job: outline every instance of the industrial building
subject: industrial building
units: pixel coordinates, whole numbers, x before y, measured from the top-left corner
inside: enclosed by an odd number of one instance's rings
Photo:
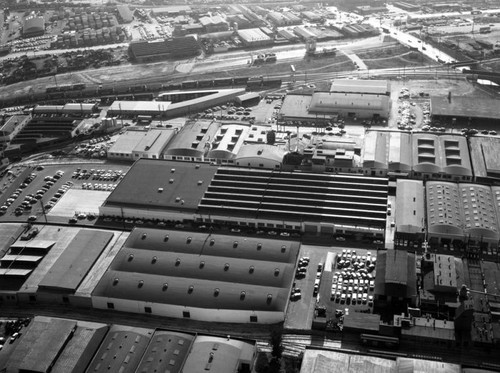
[[[3,122],[3,123],[0,127],[0,142],[4,143],[8,142],[14,138],[24,127],[31,119],[31,115],[13,115]]]
[[[254,168],[281,169],[283,163],[283,159],[286,153],[283,149],[273,145],[263,144],[247,144],[242,146],[241,146],[234,160],[234,164],[238,166]]]
[[[413,174],[416,178],[429,179],[436,179],[460,181],[472,181],[473,175],[467,142],[465,137],[460,135],[438,135],[427,133],[412,133],[412,168]]]
[[[133,21],[134,17],[132,12],[127,4],[119,4],[121,5],[117,5],[118,16],[122,23],[129,23]]]
[[[164,219],[167,213],[170,220],[202,221],[209,224],[222,223],[256,229],[273,229],[330,235],[337,234],[350,236],[383,237],[385,230],[387,203],[388,179],[353,175],[322,175],[304,172],[288,172],[258,169],[236,168],[186,162],[142,160],[137,161],[99,210],[102,215]],[[146,186],[136,180],[150,180]]]
[[[142,41],[130,43],[128,52],[133,61],[142,63],[174,58],[187,58],[199,55],[201,51],[201,47],[197,41],[193,36],[187,36],[164,40],[162,39],[155,41]]]
[[[177,131],[174,129],[167,129],[152,129],[148,131],[127,131],[118,137],[116,141],[107,152],[108,159],[112,159],[134,161],[141,158],[161,159],[163,152],[175,135]]]
[[[394,243],[396,248],[411,249],[420,248],[425,239],[426,228],[425,219],[425,205],[423,181],[417,180],[407,180],[397,179],[396,193],[395,214],[395,226]]]
[[[470,156],[474,173],[474,181],[480,183],[485,183],[498,185],[500,182],[500,160],[498,156],[498,149],[500,149],[500,138],[493,136],[473,136],[468,139],[469,142]]]
[[[377,119],[388,118],[391,105],[389,81],[365,80],[341,80],[333,80],[329,91],[318,91],[311,94],[292,94],[286,96],[278,119],[281,121],[301,121],[319,123],[325,124],[330,121],[343,117],[379,120]]]
[[[251,29],[246,29],[237,31],[239,37],[244,45],[248,47],[259,47],[263,46],[272,45],[274,41],[259,28],[253,28]]]
[[[204,233],[136,228],[130,235],[91,295],[93,307],[128,312],[137,312],[170,317],[219,322],[247,323],[251,322],[269,324],[283,321],[295,270],[295,263],[300,245],[296,242],[257,238],[238,239],[233,236]]]
[[[500,113],[498,110],[498,101],[494,99],[477,98],[461,96],[452,96],[451,93],[446,97],[431,97],[430,107],[430,111],[432,119],[446,123],[456,123],[463,126],[472,127],[479,126],[483,123],[490,123],[496,125],[500,124]]]
[[[378,251],[377,255],[375,285],[375,296],[377,308],[382,309],[390,305],[397,314],[401,310],[406,310],[408,306],[415,306],[417,297],[416,254],[401,250],[384,250]]]

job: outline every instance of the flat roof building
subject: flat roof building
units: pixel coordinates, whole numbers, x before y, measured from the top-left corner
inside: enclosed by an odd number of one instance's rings
[[[431,97],[430,108],[431,116],[436,120],[451,122],[455,119],[458,123],[466,123],[470,126],[479,125],[481,122],[486,120],[496,124],[500,123],[500,113],[498,109],[498,100],[492,99],[479,98],[460,96],[451,96],[451,94],[447,97]]]
[[[295,273],[295,263],[299,248],[298,242],[258,238],[237,238],[218,234],[135,228],[92,293],[93,307],[131,312],[147,313],[157,315],[206,321],[243,323],[256,322],[267,324],[283,321],[290,291]]]
[[[239,37],[242,41],[244,45],[249,46],[261,46],[273,44],[273,40],[261,30],[258,28],[253,28],[251,29],[246,29],[237,31]]]

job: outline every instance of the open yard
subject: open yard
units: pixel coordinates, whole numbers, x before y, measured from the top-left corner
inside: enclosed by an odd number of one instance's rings
[[[398,68],[430,65],[435,63],[429,59],[418,51],[412,51],[401,45],[396,46],[388,46],[381,48],[363,50],[356,52],[357,56],[366,64],[369,69]]]

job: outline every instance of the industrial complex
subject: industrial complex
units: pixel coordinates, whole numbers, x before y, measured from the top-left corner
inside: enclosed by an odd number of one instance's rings
[[[8,0],[0,19],[0,372],[179,372],[402,372],[500,372],[500,197],[499,73],[500,3],[496,1],[430,2],[335,1],[327,4],[298,3],[214,4],[195,0],[185,4],[129,1],[125,4]]]

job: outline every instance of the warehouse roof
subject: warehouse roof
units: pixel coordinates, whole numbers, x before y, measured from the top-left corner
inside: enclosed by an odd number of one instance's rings
[[[493,119],[500,119],[500,112],[498,109],[498,100],[481,98],[458,96],[453,96],[450,101],[447,97],[431,97],[430,111],[432,116],[440,116],[459,117]]]
[[[146,134],[146,135],[140,138],[133,150],[135,152],[142,153],[140,152],[161,153],[163,150],[176,134],[176,129],[150,129]]]
[[[162,330],[156,330],[138,367],[136,372],[162,372],[179,373],[184,365],[186,359],[190,353],[191,347],[195,336],[191,334]]]
[[[273,145],[263,144],[248,144],[242,146],[239,151],[234,161],[241,161],[247,158],[259,158],[266,159],[281,163],[286,152],[286,151],[278,147]]]
[[[398,297],[409,298],[416,296],[417,291],[416,287],[417,283],[415,254],[400,250],[387,250],[383,251],[378,251],[376,268],[377,274],[375,278],[375,294],[380,295],[390,295]]]
[[[87,370],[89,372],[110,372],[130,373],[135,372],[142,356],[152,336],[154,331],[150,329],[117,325],[113,325],[106,336],[90,365]]]
[[[132,167],[107,199],[104,205],[115,205],[139,208],[160,209],[171,208],[177,210],[195,210],[204,194],[206,186],[216,172],[218,168],[207,164],[199,164],[184,162],[170,162],[161,160],[139,159]],[[148,183],[138,182],[148,179]]]
[[[76,329],[73,335],[64,347],[55,364],[51,369],[51,373],[64,373],[77,371],[79,367],[87,367],[98,347],[104,338],[108,330],[108,325],[97,323],[81,321],[77,321]]]
[[[388,80],[365,80],[343,79],[335,79],[332,83],[330,87],[330,92],[347,93],[358,93],[376,95],[390,95],[390,84]]]
[[[240,361],[249,362],[253,360],[256,350],[255,345],[251,343],[231,338],[225,338],[209,336],[197,336],[192,346],[190,353],[186,360],[182,371],[189,372],[202,372],[208,370],[219,373],[230,373],[239,371]]]
[[[346,93],[348,94],[337,92],[315,92],[313,95],[309,110],[310,113],[330,113],[334,112],[339,108],[361,109],[374,110],[381,110],[384,106],[383,101],[385,96],[371,95],[360,95],[356,93]]]
[[[424,187],[423,182],[419,180],[408,180],[398,179],[396,190],[396,201],[395,206],[397,206],[395,214],[396,231],[400,233],[418,234],[423,232],[425,217],[425,210]]]
[[[30,115],[14,115],[7,119],[7,120],[0,128],[0,136],[2,132],[4,135],[8,135],[13,132],[16,127],[30,117],[28,116]]]
[[[125,22],[131,22],[133,19],[133,14],[128,5],[126,4],[120,4],[122,5],[117,5],[117,9],[119,13],[120,18]]]
[[[113,236],[113,233],[102,231],[81,229],[68,245],[66,249],[55,262],[39,284],[40,287],[54,289],[58,289],[73,292],[75,291]]]
[[[389,132],[379,131],[369,131],[365,133],[364,141],[364,145],[362,151],[363,167],[373,168],[388,169],[387,159],[388,157],[387,150],[390,134]]]
[[[477,184],[459,184],[461,200],[461,204],[463,209],[463,216],[466,234],[476,237],[483,237],[497,240],[500,238],[497,212],[494,206],[498,201],[493,196],[491,187]]]
[[[237,31],[240,38],[249,43],[263,41],[270,41],[271,39],[270,37],[263,32],[258,28],[255,28],[251,29],[247,29],[239,30]]]
[[[44,317],[37,316],[30,324],[23,336],[19,341],[10,358],[7,364],[7,371],[18,371],[47,372],[55,362],[63,349],[66,343],[70,338],[76,326],[76,321]]]
[[[108,270],[94,290],[93,296],[144,301],[204,308],[283,311],[287,304],[289,287],[293,280],[295,260],[299,247],[298,243],[292,241],[285,243],[274,240],[256,239],[235,240],[233,236],[216,235],[205,233],[156,230],[152,229],[135,229],[113,261]]]
[[[207,158],[230,159],[234,158],[247,138],[249,127],[245,125],[233,124],[225,124],[220,127],[213,140],[210,150],[207,155]]]
[[[107,112],[111,115],[130,114],[128,113],[136,114],[140,114],[149,112],[154,113],[165,113],[168,109],[171,104],[170,102],[164,101],[159,102],[155,101],[125,101],[117,100],[112,103]]]
[[[453,183],[438,181],[429,181],[426,185],[427,217],[428,233],[445,233],[459,235],[463,234],[463,218],[464,218],[460,204],[460,195],[458,185]]]
[[[134,149],[138,143],[143,137],[147,135],[147,131],[127,130],[117,138],[115,142],[108,151],[108,153],[126,153],[130,154]]]
[[[475,177],[480,180],[487,178],[492,178],[496,179],[500,178],[500,158],[498,155],[498,150],[500,147],[500,138],[492,136],[474,136],[469,138],[471,159]]]
[[[170,143],[164,153],[165,155],[180,156],[187,156],[200,158],[208,151],[207,144],[211,145],[215,140],[215,136],[219,129],[220,125],[219,123],[213,121],[203,120],[199,120],[191,123],[186,123]]]
[[[469,152],[466,137],[459,135],[440,135],[428,133],[413,133],[412,136],[413,145],[412,150],[413,170],[417,172],[432,173],[444,173],[452,175],[472,176],[472,171]]]

